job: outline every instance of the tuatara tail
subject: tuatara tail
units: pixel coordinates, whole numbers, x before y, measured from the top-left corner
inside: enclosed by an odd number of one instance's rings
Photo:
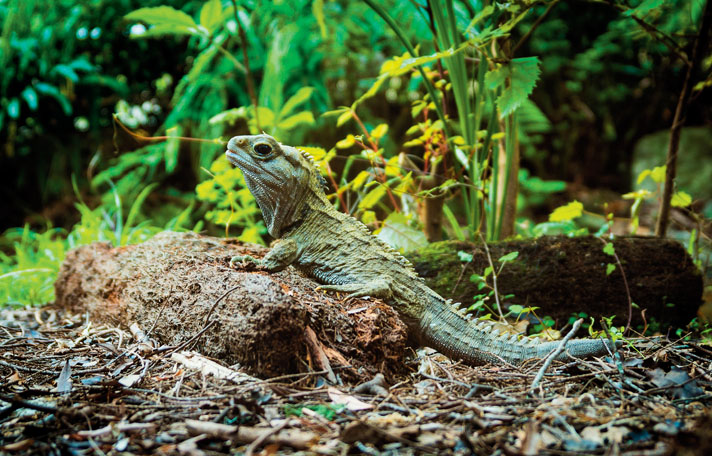
[[[461,359],[470,364],[494,363],[499,365],[503,361],[517,365],[528,359],[545,357],[559,346],[559,342],[540,342],[524,337],[502,333],[492,322],[471,319],[459,312],[448,302],[433,300],[420,321],[422,334],[424,338],[423,343],[454,359]],[[565,350],[556,359],[563,360],[573,357],[579,358],[609,354],[610,349],[608,341],[601,339],[571,339],[566,345]]]

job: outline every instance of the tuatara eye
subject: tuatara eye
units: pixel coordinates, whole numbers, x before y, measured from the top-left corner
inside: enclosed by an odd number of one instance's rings
[[[266,156],[272,152],[272,147],[268,144],[261,143],[254,146],[254,150],[258,155],[262,156]]]

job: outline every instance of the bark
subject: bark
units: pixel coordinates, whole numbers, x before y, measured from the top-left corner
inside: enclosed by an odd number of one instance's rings
[[[611,275],[606,275],[606,265],[616,260],[602,251],[603,243],[598,239],[590,237],[570,238],[561,236],[488,244],[497,271],[499,267],[497,259],[512,251],[519,251],[518,259],[504,266],[497,279],[500,296],[514,293],[514,297],[505,301],[505,307],[510,304],[539,307],[537,313],[540,317],[549,316],[557,320],[559,328],[566,323],[571,315],[583,312],[596,318],[616,315],[614,325],[625,325],[629,313],[628,296],[619,266]],[[642,329],[645,318],[649,324],[655,319],[664,326],[685,326],[696,314],[702,297],[702,277],[682,245],[674,241],[656,238],[629,237],[614,239],[614,249],[623,265],[632,301],[637,305],[632,310],[633,328]],[[432,244],[419,252],[406,255],[429,286],[446,298],[451,298],[466,305],[472,304],[474,295],[482,293],[469,278],[474,273],[481,275],[489,264],[482,244],[446,241]],[[457,251],[473,253],[473,262],[465,264],[459,258]]]
[[[381,301],[357,299],[339,301],[336,296],[315,290],[315,284],[291,268],[278,273],[268,273],[252,267],[229,268],[229,260],[237,254],[263,255],[268,249],[257,246],[240,244],[235,241],[186,233],[165,232],[142,244],[115,248],[106,243],[97,243],[75,249],[67,255],[56,284],[56,305],[74,312],[88,313],[92,321],[126,328],[135,322],[161,344],[176,346],[186,342],[210,325],[196,341],[194,349],[230,364],[240,363],[252,374],[268,376],[322,369],[324,359],[314,360],[314,352],[308,345],[318,344],[336,374],[348,377],[350,370],[342,368],[344,364],[373,373],[383,371],[392,373],[403,368],[407,330],[395,312]]]

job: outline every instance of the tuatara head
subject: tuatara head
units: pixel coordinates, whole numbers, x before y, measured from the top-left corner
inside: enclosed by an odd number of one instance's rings
[[[259,205],[271,236],[278,239],[286,228],[298,221],[304,199],[310,190],[310,182],[317,173],[308,159],[298,150],[292,147],[283,145],[267,134],[238,136],[234,137],[228,142],[226,154],[229,161],[242,170],[248,187]]]

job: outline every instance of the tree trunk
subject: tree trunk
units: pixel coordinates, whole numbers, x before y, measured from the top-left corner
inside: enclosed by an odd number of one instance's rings
[[[627,292],[619,265],[610,275],[606,275],[607,264],[616,264],[615,258],[603,252],[603,243],[595,237],[572,238],[559,236],[488,244],[495,267],[495,271],[499,270],[498,258],[512,251],[518,251],[519,255],[515,261],[506,264],[497,278],[499,295],[515,294],[513,298],[505,300],[505,307],[510,304],[539,307],[536,312],[539,317],[549,316],[557,320],[559,328],[566,323],[571,315],[583,312],[596,318],[615,315],[614,325],[621,326],[627,323],[629,309]],[[665,326],[684,326],[694,317],[701,302],[702,290],[702,276],[681,244],[671,240],[648,237],[629,237],[615,239],[612,244],[625,272],[632,302],[636,305],[632,310],[633,329],[642,329],[645,319],[650,325],[653,319]],[[482,245],[462,242],[446,241],[432,244],[419,252],[406,255],[429,286],[442,295],[469,306],[473,301],[473,296],[483,293],[469,277],[473,274],[482,275],[489,263]],[[458,256],[458,250],[473,254],[473,262],[463,263]]]

